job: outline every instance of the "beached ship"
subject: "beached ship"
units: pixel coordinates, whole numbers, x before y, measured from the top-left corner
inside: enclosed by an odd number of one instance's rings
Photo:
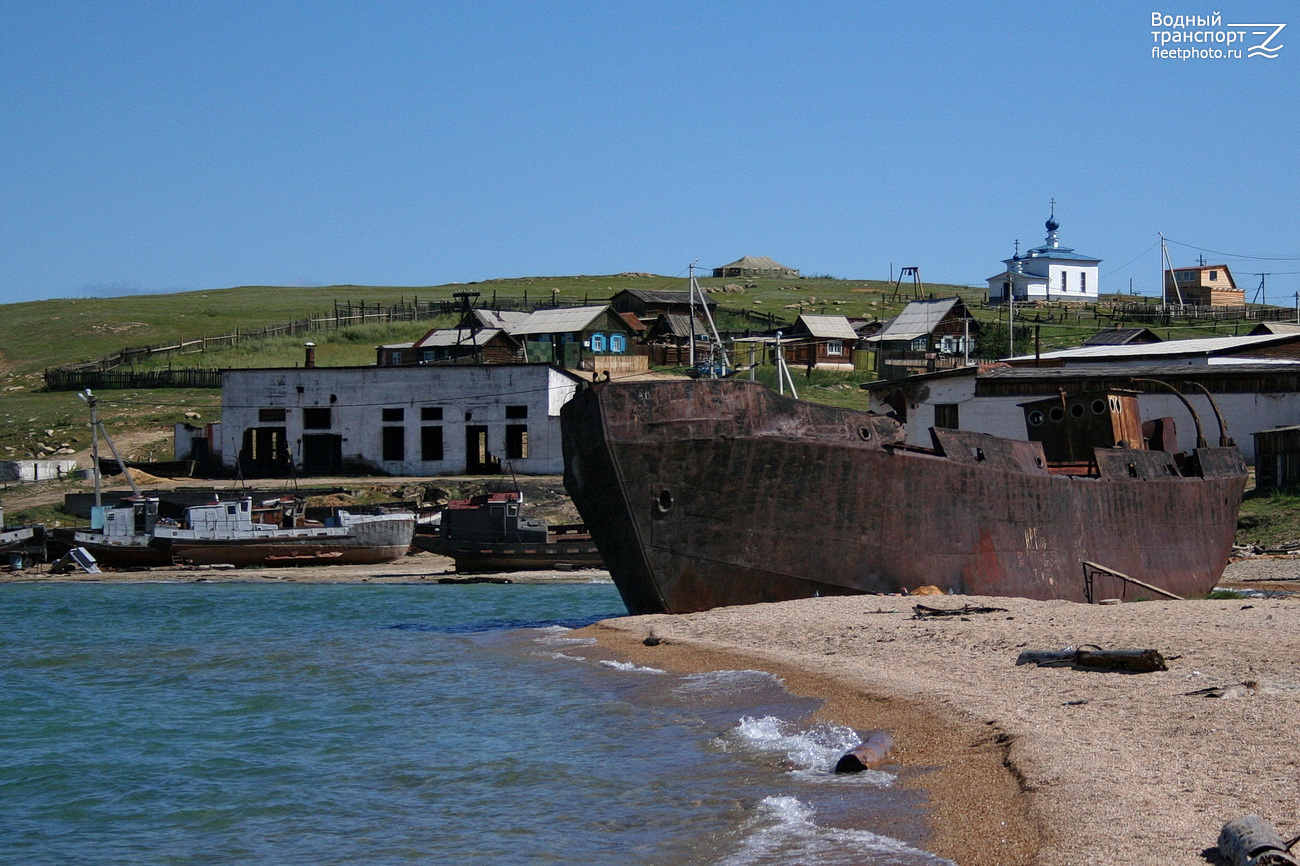
[[[4,520],[4,509],[0,505],[0,552],[14,551],[30,547],[39,542],[41,535],[41,526],[6,526]]]
[[[452,558],[459,573],[499,572],[564,568],[601,568],[602,564],[600,554],[585,526],[580,524],[551,525],[545,520],[523,517],[524,500],[520,490],[478,495],[468,499],[451,501],[441,513],[439,524],[428,533],[418,531],[413,542],[420,549]]]
[[[161,521],[154,527],[152,545],[176,562],[199,564],[265,565],[370,564],[396,561],[410,551],[416,516],[410,512],[363,514],[339,508],[326,522],[308,521],[301,516],[298,500],[288,497],[256,505],[248,498],[186,508],[184,522],[175,526]]]
[[[226,564],[238,566],[384,563],[399,559],[409,551],[416,517],[410,512],[361,514],[341,509],[325,522],[304,520],[298,500],[288,497],[255,504],[250,497],[189,507],[180,522],[159,516],[159,499],[152,497],[129,497],[116,506],[93,508],[90,530],[73,530],[58,536],[66,546],[83,547],[101,563],[117,567],[141,567],[179,564]]]
[[[98,562],[109,566],[127,568],[171,565],[172,560],[166,553],[152,545],[154,527],[159,519],[159,500],[155,497],[136,495],[122,499],[116,506],[95,506],[91,512],[90,528],[55,528],[52,534],[57,547],[65,548],[84,548]]]
[[[734,380],[597,383],[579,392],[561,411],[567,487],[631,613],[678,612],[823,595],[906,591],[928,584],[950,592],[1082,601],[1153,596],[1153,590],[1083,565],[1093,562],[1164,592],[1188,595],[1210,591],[1228,561],[1247,472],[1241,453],[1222,435],[1220,447],[1199,447],[1186,455],[1146,449],[1135,393],[1115,391],[1040,401],[1024,406],[1032,441],[1012,440],[974,432],[934,429],[929,449],[906,444],[905,428],[892,417],[829,407],[782,397],[760,384]]]

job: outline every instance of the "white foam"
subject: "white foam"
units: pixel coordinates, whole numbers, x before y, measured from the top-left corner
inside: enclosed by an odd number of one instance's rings
[[[713,695],[721,695],[738,694],[762,687],[781,686],[782,682],[779,678],[769,673],[755,670],[719,670],[685,676],[675,691],[683,695],[706,693]]]
[[[884,785],[890,785],[896,777],[887,773],[871,770],[856,774],[835,776],[832,769],[843,754],[860,743],[862,738],[852,728],[838,725],[818,724],[805,728],[793,722],[772,716],[743,717],[735,727],[721,736],[718,741],[724,750],[780,756],[803,781]]]
[[[665,674],[666,671],[652,667],[640,666],[630,662],[621,662],[610,660],[600,660],[599,663],[603,666],[622,671],[633,672],[656,674]]]
[[[745,838],[736,852],[720,861],[720,866],[764,866],[770,864],[815,863],[819,866],[860,865],[866,863],[889,864],[893,866],[954,866],[951,862],[892,838],[863,830],[821,827],[814,822],[814,809],[792,796],[772,796],[764,799],[744,829]]]

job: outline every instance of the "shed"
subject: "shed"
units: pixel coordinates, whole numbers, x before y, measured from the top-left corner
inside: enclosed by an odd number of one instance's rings
[[[615,294],[610,300],[610,305],[617,313],[632,313],[642,320],[650,320],[664,313],[677,314],[685,316],[691,314],[690,292],[641,289],[626,289]],[[712,311],[716,309],[718,303],[706,297],[697,296],[696,305],[703,303]]]
[[[746,255],[731,263],[713,269],[713,277],[718,278],[745,277],[764,277],[797,278],[801,275],[799,270],[787,267],[766,256],[755,257]]]
[[[1253,433],[1256,471],[1256,489],[1262,491],[1300,484],[1300,426],[1284,426],[1257,431]]]
[[[524,343],[528,362],[555,363],[568,369],[605,370],[612,372],[644,372],[649,366],[646,358],[635,354],[636,332],[628,322],[609,305],[568,308],[548,308],[535,311],[522,323],[511,330],[511,335]]]

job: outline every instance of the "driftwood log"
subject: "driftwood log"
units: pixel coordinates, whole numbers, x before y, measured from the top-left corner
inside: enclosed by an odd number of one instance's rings
[[[920,619],[932,617],[959,616],[965,616],[975,614],[984,614],[1002,612],[1009,612],[1007,608],[987,607],[967,605],[955,609],[931,607],[917,603],[914,607],[914,619]]]
[[[1072,667],[1079,669],[1106,671],[1118,671],[1136,673],[1168,670],[1167,665],[1162,655],[1155,649],[1128,649],[1108,650],[1095,647],[1063,650],[1026,650],[1017,657],[1017,665],[1032,664],[1042,667]]]
[[[879,732],[874,734],[865,741],[847,752],[839,760],[834,769],[835,774],[855,773],[874,768],[884,764],[894,748],[894,740],[888,732]]]
[[[1250,814],[1231,821],[1223,827],[1218,840],[1219,851],[1234,866],[1300,866],[1300,862],[1288,853],[1288,844],[1267,821],[1256,815]]]

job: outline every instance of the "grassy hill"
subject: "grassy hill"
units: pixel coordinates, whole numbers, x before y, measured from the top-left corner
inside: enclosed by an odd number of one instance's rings
[[[478,305],[491,306],[496,300],[556,299],[565,304],[599,303],[623,289],[686,290],[685,279],[643,274],[604,276],[533,277],[425,287],[334,286],[306,288],[251,286],[162,295],[52,300],[0,306],[0,453],[0,459],[46,455],[64,445],[75,452],[88,441],[85,407],[71,392],[44,392],[42,373],[47,367],[92,360],[127,347],[220,335],[325,314],[338,302],[377,304],[450,299],[455,291],[479,291]],[[815,277],[800,279],[700,279],[722,308],[762,311],[792,322],[800,311],[882,319],[896,315],[913,294],[909,285],[898,299],[889,282]],[[206,421],[220,417],[218,390],[159,389],[99,392],[104,417],[111,431],[156,430],[161,438],[190,411]],[[311,333],[321,367],[373,364],[376,344],[414,340],[432,327],[450,324],[448,319],[363,326]],[[223,350],[153,358],[144,365],[209,368],[290,366],[301,362],[303,335],[244,342]],[[862,374],[816,374],[800,383],[801,397],[839,405],[862,405],[856,385]],[[1041,325],[1039,335],[1043,349],[1075,345],[1103,324],[1085,309],[1074,308],[1066,320]],[[926,294],[941,298],[960,294],[980,321],[996,329],[1003,310],[982,308],[984,289],[949,285],[925,286]],[[1211,329],[1171,328],[1159,330],[1166,337],[1211,334]],[[757,327],[742,317],[723,314],[721,325]],[[1031,332],[1027,327],[1019,351],[1032,351]]]

